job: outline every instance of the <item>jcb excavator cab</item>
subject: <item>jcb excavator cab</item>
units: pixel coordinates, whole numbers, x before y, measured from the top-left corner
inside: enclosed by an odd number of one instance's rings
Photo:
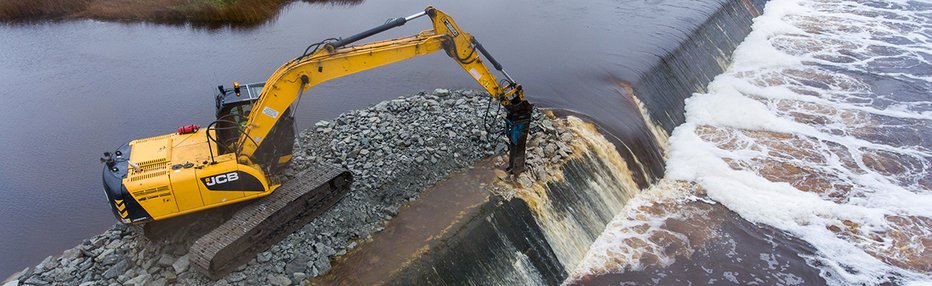
[[[241,134],[238,130],[245,129],[250,114],[254,103],[258,98],[265,83],[253,83],[244,85],[234,84],[234,87],[227,88],[222,85],[217,86],[219,92],[215,96],[216,112],[216,129],[218,140],[222,146],[232,146]],[[230,153],[236,151],[226,148],[222,148],[218,152],[222,154]]]
[[[236,153],[240,147],[236,145],[246,127],[250,114],[264,87],[266,82],[259,82],[241,85],[235,82],[233,87],[227,88],[222,85],[218,86],[218,92],[215,96],[216,110],[216,121],[208,129],[216,130],[219,149],[218,154]],[[282,117],[276,124],[265,140],[272,140],[262,145],[253,156],[252,161],[261,163],[261,165],[270,167],[265,171],[274,175],[290,162],[295,134],[293,113],[290,109],[285,111]],[[246,142],[250,144],[254,142]]]
[[[264,82],[241,85],[235,82],[233,87],[227,88],[222,85],[217,86],[219,92],[215,95],[216,113],[217,120],[230,120],[245,125],[248,119],[248,115],[254,102],[258,99],[265,84]]]

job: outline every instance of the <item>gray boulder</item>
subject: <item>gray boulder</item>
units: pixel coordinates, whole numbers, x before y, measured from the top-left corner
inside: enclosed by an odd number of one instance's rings
[[[123,283],[124,286],[145,286],[147,282],[149,282],[151,275],[147,273],[144,273],[131,279]]]
[[[124,258],[112,266],[102,274],[103,278],[107,279],[111,279],[116,278],[122,274],[126,272],[129,267],[129,263],[127,259]]]
[[[175,273],[179,273],[183,272],[187,270],[190,264],[190,260],[188,255],[184,255],[179,258],[172,264],[172,268],[174,269]]]
[[[285,273],[289,273],[302,272],[306,269],[306,265],[310,259],[307,255],[300,254],[286,264],[285,269]]]
[[[269,276],[268,280],[269,280],[270,285],[277,286],[287,286],[292,284],[292,281],[287,277],[283,275],[278,274],[274,274]]]
[[[157,262],[159,266],[163,267],[167,267],[172,266],[175,261],[175,259],[170,255],[166,254],[162,254]]]

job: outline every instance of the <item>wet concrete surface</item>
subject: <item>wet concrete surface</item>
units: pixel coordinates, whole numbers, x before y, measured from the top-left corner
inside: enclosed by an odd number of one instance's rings
[[[492,159],[485,159],[469,169],[458,171],[420,195],[418,200],[399,210],[399,214],[388,223],[383,231],[373,236],[371,241],[362,243],[355,249],[346,255],[335,260],[331,270],[328,274],[311,280],[311,285],[371,285],[384,284],[397,271],[403,268],[413,260],[426,253],[429,249],[439,247],[445,237],[455,235],[455,231],[478,214],[482,205],[488,202],[490,193],[484,189],[483,185],[495,177],[495,167]]]

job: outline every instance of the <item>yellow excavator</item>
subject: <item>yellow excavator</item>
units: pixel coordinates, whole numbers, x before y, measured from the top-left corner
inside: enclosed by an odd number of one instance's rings
[[[424,11],[404,18],[394,18],[381,25],[345,38],[334,38],[310,45],[303,54],[280,67],[263,83],[241,85],[235,82],[231,89],[219,85],[216,97],[216,120],[203,128],[195,125],[183,126],[175,133],[134,140],[104,155],[103,185],[114,215],[122,223],[141,224],[251,200],[255,201],[240,209],[227,221],[200,238],[190,247],[191,262],[213,279],[221,277],[327,210],[349,191],[352,178],[350,173],[342,168],[322,164],[310,167],[301,175],[285,182],[282,169],[290,162],[295,134],[293,117],[303,93],[324,81],[443,50],[507,110],[506,133],[510,141],[508,171],[516,175],[524,170],[524,148],[533,107],[524,97],[522,88],[472,35],[460,29],[450,16],[432,7],[427,7]],[[350,44],[427,15],[434,28],[411,36],[357,45]],[[479,53],[506,78],[500,82],[490,71]]]

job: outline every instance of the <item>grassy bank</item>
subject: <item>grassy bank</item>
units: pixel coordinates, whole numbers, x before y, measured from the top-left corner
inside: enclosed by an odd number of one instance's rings
[[[5,0],[0,2],[0,22],[24,22],[73,19],[94,19],[112,21],[142,21],[162,23],[191,23],[197,25],[251,25],[263,23],[278,14],[282,7],[297,0]],[[357,4],[364,0],[301,0],[305,2],[318,3]]]

